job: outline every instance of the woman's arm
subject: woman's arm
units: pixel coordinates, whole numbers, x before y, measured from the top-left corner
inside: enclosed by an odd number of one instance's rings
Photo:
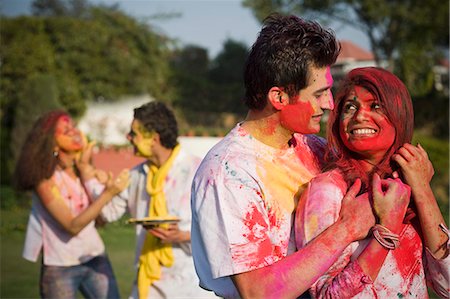
[[[389,250],[380,245],[376,240],[371,238],[365,248],[355,261],[349,262],[355,248],[356,244],[353,244],[344,251],[335,264],[322,276],[313,285],[311,289],[312,294],[317,298],[346,298],[351,297],[359,293],[374,281],[378,274],[383,264]],[[382,180],[376,175],[373,181],[374,191],[373,189],[375,205],[382,205],[375,211],[380,215],[381,223],[395,232],[400,229],[406,208],[409,201],[409,189],[398,180]],[[327,210],[333,202],[341,199],[330,197],[333,192],[327,192],[331,187],[325,187],[322,183],[315,186],[312,186],[313,190],[308,194],[313,197],[300,199],[313,203],[307,205],[308,207],[317,206],[317,212],[321,215],[316,215],[319,223],[311,225],[311,221],[303,221],[308,226],[305,230],[311,230],[314,226],[319,228],[324,226],[324,222],[335,221],[329,217],[334,213]],[[334,192],[335,196],[340,194]],[[301,212],[297,209],[297,213]]]
[[[123,171],[115,180],[111,179],[109,180],[105,189],[98,198],[94,201],[82,212],[76,216],[73,215],[63,199],[60,190],[52,178],[45,180],[38,184],[36,191],[43,205],[57,222],[68,232],[73,235],[77,234],[92,221],[98,216],[103,206],[107,203],[117,194],[127,187],[129,182],[128,171]]]
[[[426,151],[419,145],[417,147],[410,144],[404,144],[392,158],[400,165],[402,174],[406,183],[410,186],[414,202],[416,206],[423,237],[424,244],[436,259],[441,259],[446,257],[449,253],[447,246],[448,237],[438,225],[445,223],[434,195],[429,183],[430,181],[428,175],[432,166],[428,158]]]
[[[411,187],[414,202],[416,206],[416,212],[418,216],[424,244],[426,248],[424,252],[424,262],[426,277],[434,291],[443,298],[448,298],[450,267],[450,261],[448,243],[449,237],[444,231],[446,226],[442,215],[429,183],[432,178],[426,174],[433,173],[433,168],[431,163],[425,150],[419,144],[417,147],[410,144],[405,144],[393,158],[401,167],[401,172],[405,180]]]

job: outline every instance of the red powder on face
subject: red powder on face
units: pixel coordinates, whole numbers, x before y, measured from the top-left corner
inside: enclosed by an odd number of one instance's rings
[[[375,109],[374,105],[380,105],[374,96],[366,89],[359,86],[355,86],[354,91],[350,93],[346,103],[351,103],[354,109],[344,109],[341,113],[340,132],[340,136],[345,146],[352,151],[363,155],[373,160],[374,163],[378,163],[379,161],[394,142],[396,133],[395,128],[381,109],[382,108]],[[373,130],[373,133],[363,133],[355,134],[354,132],[362,129]]]
[[[330,67],[327,67],[326,75],[326,79],[328,86],[332,86],[333,84],[333,80],[332,75],[330,69]]]
[[[55,133],[56,135],[65,133],[64,132],[64,128],[69,124],[71,120],[68,116],[64,115],[58,119],[58,122],[60,122],[60,125],[57,125]]]
[[[316,133],[311,131],[310,124],[314,110],[310,102],[304,102],[297,100],[295,104],[290,104],[280,111],[280,121],[283,126],[288,129],[294,132],[299,133],[307,134],[308,133]]]
[[[61,112],[56,112],[50,114],[45,121],[42,126],[42,130],[45,132],[46,132],[55,126],[55,125],[60,118],[62,119],[63,117],[68,118],[70,117],[65,114],[64,114]]]

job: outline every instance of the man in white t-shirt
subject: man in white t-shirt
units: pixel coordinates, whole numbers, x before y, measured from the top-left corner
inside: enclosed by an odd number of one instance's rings
[[[199,287],[191,253],[190,235],[191,219],[190,199],[191,183],[201,159],[190,154],[181,147],[178,141],[178,126],[174,113],[168,106],[161,102],[152,101],[134,109],[134,116],[127,138],[133,146],[136,155],[147,159],[130,171],[130,182],[129,187],[113,198],[111,202],[102,209],[102,217],[108,222],[119,220],[127,212],[134,218],[170,219],[174,217],[178,218],[179,222],[158,226],[144,227],[140,224],[136,225],[136,252],[135,263],[137,270],[136,281],[130,298],[207,298],[213,295]]]
[[[194,262],[201,286],[219,296],[227,298],[296,298],[306,291],[315,280],[329,268],[347,245],[354,241],[365,237],[375,222],[367,195],[357,196],[361,184],[356,183],[348,191],[341,210],[339,220],[304,248],[296,252],[292,230],[293,216],[300,193],[310,179],[320,172],[325,143],[323,139],[314,135],[320,131],[320,122],[325,110],[333,109],[331,65],[336,61],[340,48],[333,33],[324,29],[319,24],[291,16],[272,15],[267,19],[248,56],[244,72],[245,102],[249,110],[246,120],[238,124],[226,137],[210,150],[202,162],[193,180],[191,201],[192,215],[191,238]],[[394,201],[391,192],[387,192],[385,196]],[[358,214],[353,214],[357,206]]]

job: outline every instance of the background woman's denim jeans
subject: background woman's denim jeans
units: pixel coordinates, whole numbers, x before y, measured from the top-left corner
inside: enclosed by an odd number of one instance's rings
[[[64,267],[58,266],[50,266],[42,265],[41,271],[40,290],[40,294],[42,298],[56,298],[60,299],[69,298],[75,298],[79,289],[85,298],[93,298],[97,299],[102,298],[120,298],[117,284],[110,261],[107,256],[98,256],[81,265]]]

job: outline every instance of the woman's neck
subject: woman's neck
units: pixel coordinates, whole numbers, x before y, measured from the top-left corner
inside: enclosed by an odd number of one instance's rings
[[[63,170],[71,174],[75,174],[75,164],[76,156],[75,154],[67,153],[60,151],[58,157],[58,166]]]
[[[365,159],[361,159],[363,160],[359,160],[359,164],[361,165],[362,169],[366,171],[368,173],[372,171],[376,166],[376,164],[373,164],[373,162],[369,160]]]

